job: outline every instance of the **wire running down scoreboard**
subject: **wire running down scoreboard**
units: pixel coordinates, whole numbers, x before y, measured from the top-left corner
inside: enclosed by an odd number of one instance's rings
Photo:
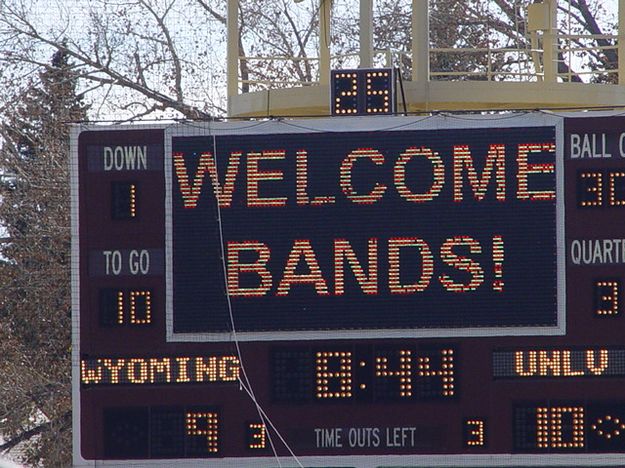
[[[625,250],[625,118],[610,114],[552,115],[537,113],[506,116],[360,117],[244,122],[194,122],[171,125],[75,126],[72,140],[74,465],[79,466],[343,467],[426,466],[619,466],[625,456],[625,328],[622,296]]]

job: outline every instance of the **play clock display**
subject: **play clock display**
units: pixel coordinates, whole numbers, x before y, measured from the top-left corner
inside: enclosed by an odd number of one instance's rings
[[[396,106],[395,86],[396,76],[396,69],[387,68],[383,69],[365,69],[331,70],[331,113],[335,116],[341,116],[394,114]]]
[[[622,291],[625,252],[625,118],[615,115],[534,113],[500,116],[361,117],[357,115],[394,113],[393,70],[341,70],[333,75],[332,117],[315,119],[74,127],[72,141],[72,227],[74,466],[190,466],[272,468],[279,465],[373,468],[384,466],[619,466],[625,454],[625,350]]]

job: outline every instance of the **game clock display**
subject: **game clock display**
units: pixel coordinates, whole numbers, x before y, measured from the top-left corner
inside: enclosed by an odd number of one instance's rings
[[[622,291],[625,250],[625,118],[617,115],[531,113],[505,116],[353,117],[394,113],[393,70],[341,70],[332,75],[332,117],[320,119],[74,127],[72,141],[73,432],[74,466],[212,466],[216,467],[335,466],[374,468],[382,466],[619,466],[625,453],[625,350]]]

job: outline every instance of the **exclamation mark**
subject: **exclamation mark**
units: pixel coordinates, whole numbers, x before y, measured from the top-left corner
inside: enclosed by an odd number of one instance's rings
[[[492,254],[493,258],[494,272],[493,289],[494,291],[503,292],[504,287],[503,274],[504,248],[503,237],[499,235],[493,236]]]

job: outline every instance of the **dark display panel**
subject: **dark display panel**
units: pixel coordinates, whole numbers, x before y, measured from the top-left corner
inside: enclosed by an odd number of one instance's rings
[[[104,413],[104,452],[106,457],[110,459],[195,458],[219,455],[219,414],[214,408],[198,407],[131,407],[129,408],[109,408]]]
[[[547,127],[456,130],[335,133],[173,138],[173,328],[176,333],[225,332],[231,328],[228,305],[235,309],[237,330],[247,332],[320,330],[545,327],[557,325],[555,129]],[[227,284],[230,302],[225,301]],[[221,193],[219,204],[214,193]]]
[[[453,398],[456,394],[458,386],[454,364],[458,356],[453,347],[437,349],[416,349],[412,346],[397,348],[388,347],[376,348],[361,346],[359,347],[344,347],[331,350],[327,348],[317,350],[297,348],[277,348],[272,350],[272,393],[275,401],[286,402],[319,401],[367,401],[372,402],[389,400],[410,402],[416,400]]]
[[[587,401],[575,402],[549,402],[516,407],[514,411],[515,443],[515,449],[524,452],[580,452],[621,452],[625,450],[625,409],[624,402],[614,402],[610,403]]]
[[[607,377],[612,376],[625,377],[625,349],[595,348],[551,349],[540,349],[497,350],[493,352],[493,378],[544,378],[567,377]]]
[[[390,114],[394,113],[396,100],[395,91],[396,74],[394,69],[348,69],[344,70],[331,70],[331,113],[335,116],[370,115]]]
[[[85,358],[80,361],[80,382],[83,387],[107,385],[128,385],[132,386],[151,385],[176,385],[205,383],[238,383],[240,364],[238,357],[231,355],[214,355],[210,356],[169,356],[147,357],[111,357]]]

